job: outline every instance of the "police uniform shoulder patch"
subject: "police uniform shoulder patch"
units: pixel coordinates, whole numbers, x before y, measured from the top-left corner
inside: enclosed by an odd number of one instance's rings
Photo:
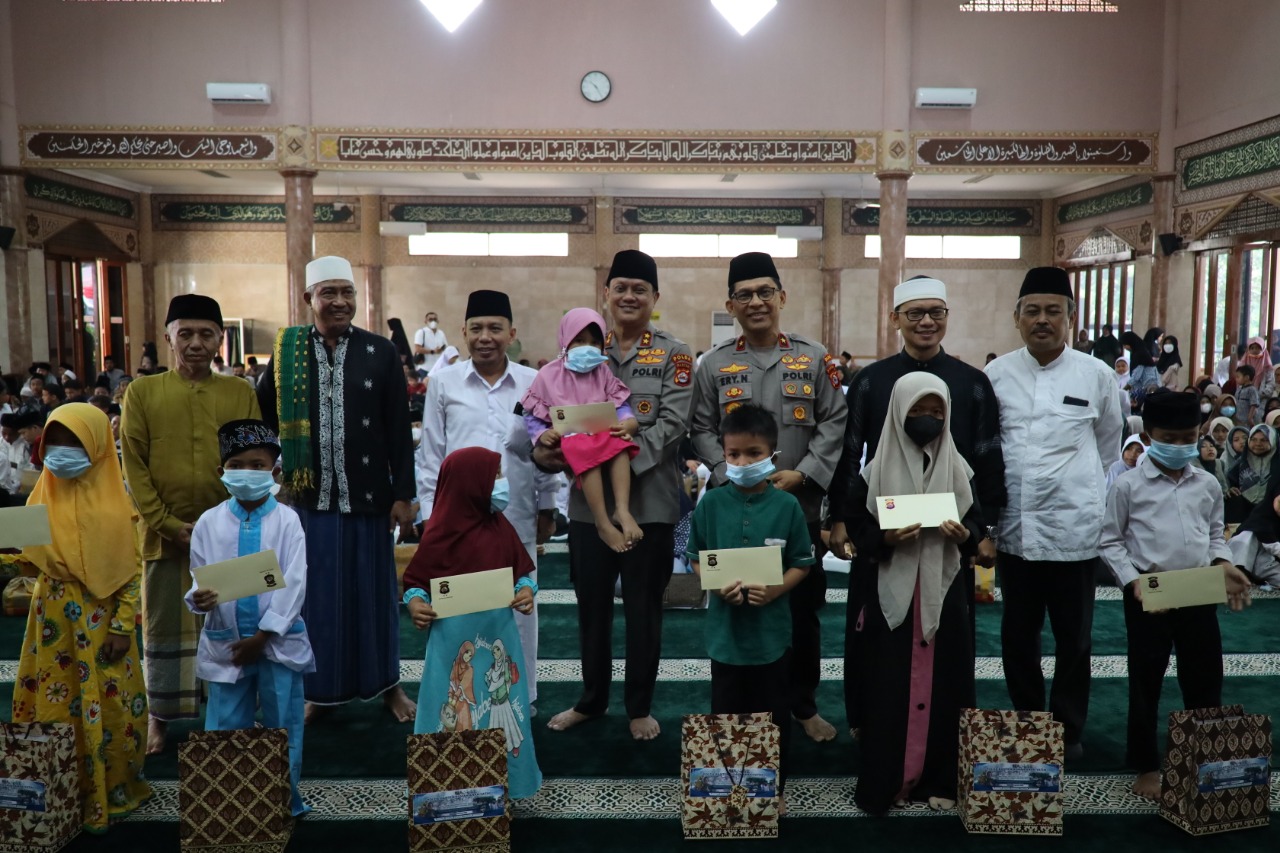
[[[675,369],[674,378],[674,382],[677,387],[687,387],[691,382],[692,376],[693,360],[691,354],[678,352],[671,355],[670,360]]]
[[[838,363],[831,361],[828,356],[828,362],[826,365],[826,372],[829,380],[834,389],[839,390],[841,387],[841,372]]]

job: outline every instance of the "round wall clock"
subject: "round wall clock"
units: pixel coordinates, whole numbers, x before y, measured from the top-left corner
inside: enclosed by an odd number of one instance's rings
[[[602,102],[608,98],[611,92],[611,81],[605,73],[600,71],[590,71],[582,78],[580,86],[581,93],[585,99],[593,103]]]

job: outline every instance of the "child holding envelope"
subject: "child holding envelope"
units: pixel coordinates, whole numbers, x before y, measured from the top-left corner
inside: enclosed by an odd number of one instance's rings
[[[640,450],[630,438],[639,428],[628,403],[630,392],[609,368],[609,358],[604,352],[604,318],[591,308],[574,308],[563,315],[558,329],[559,357],[542,367],[521,402],[531,441],[550,447],[559,446],[580,484],[602,541],[616,552],[626,551],[644,536],[630,509],[631,460]],[[551,407],[594,404],[604,402],[616,406],[616,420],[606,432],[562,434],[552,422]],[[614,504],[612,519],[608,512],[601,470],[607,463]],[[658,358],[641,354],[639,358]]]
[[[963,581],[962,562],[974,557],[984,524],[970,484],[972,471],[954,445],[950,426],[951,402],[948,386],[934,374],[914,371],[895,382],[876,456],[855,481],[847,507],[853,515],[846,523],[859,555],[850,576],[850,639],[846,661],[846,690],[854,707],[860,708],[861,764],[854,798],[859,807],[877,815],[908,801],[925,801],[935,810],[954,808],[958,767],[957,725],[961,708],[975,705],[974,649],[969,614],[973,594]],[[953,494],[960,521],[944,520],[935,528],[912,523],[899,529],[880,529],[881,497]]]
[[[304,531],[295,510],[277,503],[273,495],[278,491],[280,445],[274,432],[263,421],[249,419],[226,422],[218,431],[221,466],[218,472],[231,498],[203,513],[192,530],[190,567],[195,582],[184,598],[190,610],[205,617],[197,652],[196,675],[209,683],[205,730],[215,731],[253,728],[256,708],[261,707],[266,728],[284,728],[288,734],[291,780],[291,810],[294,817],[311,811],[299,793],[304,724],[303,674],[315,671],[314,657],[301,613],[305,598],[307,569]],[[232,600],[221,600],[217,589],[201,582],[201,569],[212,564],[273,550],[283,577],[262,576],[265,586],[282,581],[282,587]]]
[[[70,724],[76,731],[83,826],[87,832],[102,833],[150,798],[152,791],[142,773],[145,748],[147,706],[139,650],[133,643],[142,562],[132,533],[135,516],[125,488],[107,416],[89,404],[69,403],[52,412],[36,450],[44,469],[27,502],[47,506],[53,543],[23,549],[23,557],[39,568],[13,692],[12,721]]]
[[[1221,637],[1214,603],[1146,613],[1142,607],[1143,589],[1152,574],[1216,565],[1224,567],[1226,597],[1233,611],[1249,605],[1249,580],[1234,564],[1224,537],[1222,489],[1214,476],[1191,464],[1198,455],[1199,401],[1194,393],[1153,393],[1144,404],[1143,425],[1152,442],[1135,469],[1120,476],[1109,494],[1099,553],[1124,591],[1124,609],[1128,640],[1129,704],[1126,760],[1139,771],[1132,789],[1139,797],[1156,801],[1161,790],[1157,716],[1161,690],[1171,651],[1176,652],[1183,703],[1189,709],[1221,706],[1223,673]]]
[[[712,714],[770,712],[780,731],[780,773],[776,790],[782,798],[790,739],[789,645],[792,632],[788,594],[807,574],[815,559],[802,508],[794,496],[773,486],[767,479],[773,473],[778,431],[776,419],[757,405],[743,405],[720,420],[720,434],[730,485],[708,490],[695,507],[686,555],[697,573],[701,571],[699,556],[703,550],[781,546],[783,572],[781,585],[744,584],[741,580],[732,581],[710,598],[706,619],[706,634],[711,667],[711,710]]]
[[[404,600],[416,628],[429,631],[414,731],[418,734],[497,728],[505,733],[508,758],[508,793],[514,800],[533,796],[542,785],[531,733],[532,710],[528,701],[527,676],[520,668],[525,659],[512,610],[532,612],[537,586],[530,576],[535,567],[512,524],[501,514],[507,505],[506,480],[499,477],[501,456],[483,447],[457,449],[443,460],[437,483],[435,508],[424,529],[421,541],[404,575]],[[501,593],[490,609],[442,618],[431,605],[432,581],[441,598],[449,594],[449,586],[463,586],[467,575],[509,568],[515,582]]]

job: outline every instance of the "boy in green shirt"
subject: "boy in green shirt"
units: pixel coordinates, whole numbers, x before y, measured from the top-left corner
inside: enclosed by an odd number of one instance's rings
[[[789,644],[792,631],[787,595],[805,576],[816,560],[801,506],[794,496],[773,486],[768,479],[773,472],[778,430],[775,419],[757,405],[742,405],[720,420],[721,439],[730,485],[707,491],[695,508],[686,555],[699,572],[699,551],[780,545],[784,570],[782,585],[768,586],[733,581],[711,596],[706,617],[707,652],[711,660],[711,710],[712,714],[770,712],[781,733],[778,792],[781,797],[790,738]]]

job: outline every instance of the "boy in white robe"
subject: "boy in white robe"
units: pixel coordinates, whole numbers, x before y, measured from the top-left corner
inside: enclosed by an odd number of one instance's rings
[[[232,498],[206,511],[194,525],[191,542],[191,570],[195,583],[185,598],[190,610],[206,616],[197,651],[197,676],[209,683],[206,731],[252,728],[259,705],[266,728],[283,728],[288,732],[291,778],[291,810],[295,817],[310,811],[299,794],[303,733],[303,674],[315,670],[313,653],[301,614],[306,590],[306,556],[304,532],[296,512],[275,502],[280,451],[277,435],[259,420],[234,420],[219,429],[221,466],[218,472]],[[236,600],[220,602],[217,590],[199,588],[200,567],[263,551],[274,550],[283,574],[283,588]]]

